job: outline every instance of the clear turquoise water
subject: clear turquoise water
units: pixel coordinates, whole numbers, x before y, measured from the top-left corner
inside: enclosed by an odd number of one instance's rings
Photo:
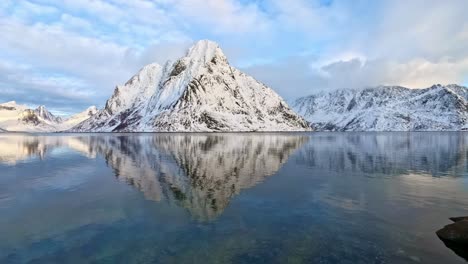
[[[468,215],[468,133],[323,133],[251,134],[56,134],[45,135],[0,134],[0,263],[467,263],[436,238],[435,231],[449,223],[448,216]]]

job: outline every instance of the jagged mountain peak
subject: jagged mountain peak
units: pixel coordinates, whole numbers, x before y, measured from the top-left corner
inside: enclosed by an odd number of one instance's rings
[[[35,114],[40,118],[46,121],[48,121],[56,123],[59,123],[63,120],[61,118],[54,115],[43,105],[41,105],[34,110]]]
[[[108,100],[104,109],[88,120],[76,126],[72,131],[142,131],[146,132],[159,131],[278,131],[290,130],[300,131],[309,129],[307,122],[291,110],[281,97],[268,87],[230,65],[219,45],[211,41],[203,40],[198,42],[187,51],[186,56],[179,59],[174,62],[168,62],[162,67],[154,65],[145,67],[129,81],[125,85],[117,86],[112,97]]]
[[[215,58],[227,59],[220,47],[217,43],[209,40],[201,40],[197,42],[187,51],[186,57],[196,61],[199,61],[203,63],[207,63],[211,61]]]
[[[98,108],[95,106],[91,106],[89,107],[84,111],[88,113],[88,115],[91,115],[89,116],[96,114],[98,112]]]
[[[51,114],[44,105],[42,105],[38,106],[35,110],[38,114],[38,115],[43,116],[47,116],[45,115]]]

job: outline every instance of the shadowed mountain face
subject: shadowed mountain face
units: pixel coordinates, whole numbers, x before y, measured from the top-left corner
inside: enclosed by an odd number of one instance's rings
[[[305,136],[284,135],[244,134],[191,135],[187,134],[160,134],[156,136],[134,136],[130,135],[106,136],[50,137],[46,136],[30,137],[17,136],[0,138],[0,145],[3,146],[0,152],[0,162],[10,163],[36,156],[42,159],[47,153],[55,148],[68,147],[80,151],[90,158],[100,154],[112,169],[119,180],[126,182],[144,193],[146,199],[156,201],[164,201],[177,204],[189,210],[193,217],[200,220],[209,220],[219,216],[229,203],[230,199],[245,189],[252,187],[278,171],[292,153],[305,143],[309,139]]]

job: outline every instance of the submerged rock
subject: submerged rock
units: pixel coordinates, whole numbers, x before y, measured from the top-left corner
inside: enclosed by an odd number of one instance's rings
[[[450,220],[452,220],[454,223],[447,225],[441,229],[436,232],[437,236],[444,242],[444,244],[456,254],[461,257],[468,261],[468,217],[451,217]]]
[[[459,244],[466,244],[468,247],[468,220],[459,220],[461,221],[456,221],[455,223],[447,225],[443,228],[436,232],[436,233],[441,240]]]

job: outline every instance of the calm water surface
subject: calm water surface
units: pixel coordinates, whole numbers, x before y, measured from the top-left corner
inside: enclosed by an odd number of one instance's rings
[[[448,216],[468,215],[468,133],[332,133],[252,134],[85,134],[45,135],[0,134],[0,263],[467,263],[438,239],[434,232],[449,223]]]

